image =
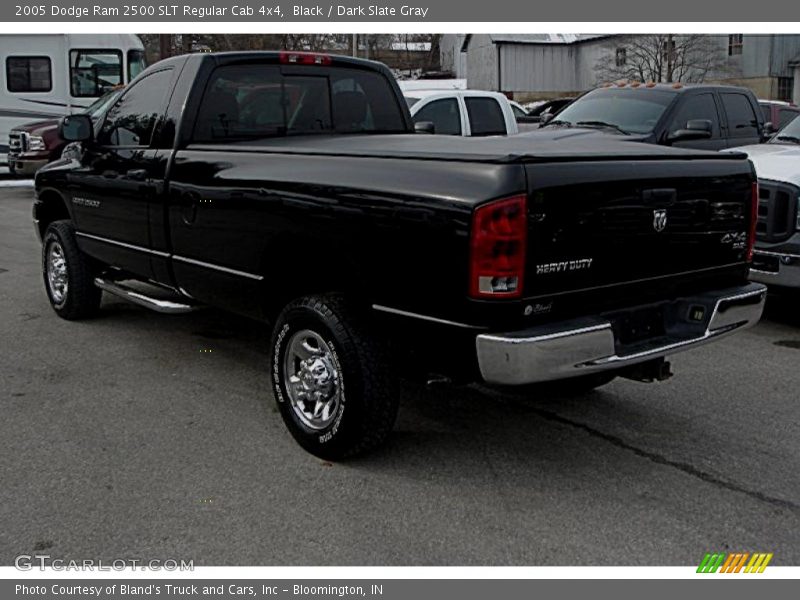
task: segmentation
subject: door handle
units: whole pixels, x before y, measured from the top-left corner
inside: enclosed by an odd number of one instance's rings
[[[200,195],[196,192],[192,191],[188,191],[181,194],[180,198],[181,210],[181,215],[183,220],[186,225],[192,225],[195,223],[197,216],[198,204],[200,200]]]
[[[127,171],[126,176],[130,179],[136,181],[145,181],[148,177],[148,171],[145,169],[132,169]]]

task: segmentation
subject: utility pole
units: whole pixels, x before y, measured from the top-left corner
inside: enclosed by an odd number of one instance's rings
[[[357,58],[358,54],[358,37],[356,33],[352,34],[352,56]]]
[[[666,76],[667,82],[673,82],[674,56],[674,43],[673,34],[667,34],[666,50],[667,64],[666,72]]]
[[[171,56],[171,36],[168,34],[159,34],[159,49],[160,59],[162,60]]]

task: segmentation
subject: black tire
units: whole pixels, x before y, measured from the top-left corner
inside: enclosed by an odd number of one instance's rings
[[[283,419],[295,440],[308,452],[323,459],[338,460],[371,450],[384,442],[391,430],[397,415],[398,400],[388,381],[382,349],[367,332],[358,315],[340,295],[321,295],[301,298],[286,306],[277,319],[272,337],[270,361],[274,396]],[[318,357],[324,357],[320,372],[325,375],[321,380],[337,382],[324,397],[336,398],[325,423],[324,417],[317,420],[303,412],[316,406],[311,402],[296,402],[298,394],[290,391],[288,379],[303,372],[303,363]],[[294,350],[297,340],[308,340],[310,345],[318,349],[318,353],[305,360],[298,359]],[[302,386],[309,381],[296,378],[293,389],[301,388],[301,395],[307,389]],[[335,372],[336,378],[329,377]]]
[[[72,225],[67,219],[52,222],[48,227],[43,238],[42,251],[42,268],[45,288],[53,310],[61,317],[68,320],[77,320],[91,317],[98,312],[100,306],[102,291],[94,285],[94,269],[90,258],[83,254],[78,247]],[[64,261],[66,280],[66,287],[60,293],[56,283],[51,282],[50,274],[57,269],[48,266],[52,252],[58,247]]]

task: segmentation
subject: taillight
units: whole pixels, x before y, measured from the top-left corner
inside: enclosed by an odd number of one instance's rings
[[[301,52],[288,52],[282,51],[279,56],[279,60],[281,64],[318,65],[326,66],[331,64],[332,60],[331,56],[324,54]]]
[[[473,213],[470,237],[470,270],[469,295],[475,298],[516,298],[522,296],[526,251],[527,225],[526,196],[521,195],[510,198],[494,201],[478,207]]]
[[[748,241],[746,259],[748,262],[752,262],[756,235],[756,229],[758,218],[759,196],[759,188],[757,182],[753,182],[752,186],[750,214],[750,221],[748,235]]]

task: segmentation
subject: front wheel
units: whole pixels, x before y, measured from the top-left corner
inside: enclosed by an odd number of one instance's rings
[[[90,259],[78,248],[72,225],[69,221],[62,220],[51,223],[45,232],[42,249],[42,266],[45,286],[51,306],[60,317],[70,320],[85,318],[92,316],[99,310],[102,291],[93,284],[94,270]]]
[[[271,342],[271,375],[274,394],[282,417],[293,437],[307,451],[322,458],[336,460],[367,451],[381,444],[389,434],[395,421],[398,406],[397,397],[389,387],[379,344],[367,331],[359,314],[339,295],[320,295],[304,297],[289,304],[278,317]]]

